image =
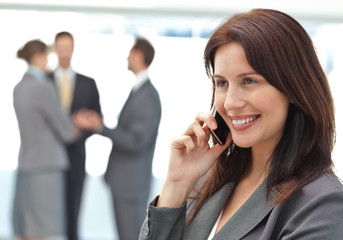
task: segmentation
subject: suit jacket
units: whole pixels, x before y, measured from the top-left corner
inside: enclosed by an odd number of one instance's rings
[[[77,111],[83,108],[90,109],[94,110],[101,114],[101,110],[99,98],[99,93],[94,79],[88,77],[78,73],[75,73],[75,81],[73,97],[70,110],[70,115]],[[72,165],[84,171],[85,167],[85,141],[88,137],[92,135],[92,132],[88,131],[82,131],[81,137],[76,141],[72,143],[67,145],[67,149],[69,154],[70,161],[73,161]],[[54,78],[54,82],[56,86],[56,83]]]
[[[40,81],[35,77],[29,73],[25,73],[21,81],[15,86],[13,94],[13,102],[19,126],[21,143],[19,154],[19,170],[32,170],[52,168],[56,169],[64,169],[69,166],[64,143],[71,142],[74,138],[74,130],[71,120],[66,112],[62,109],[54,87],[50,81]]]
[[[118,123],[115,129],[104,128],[100,134],[108,137],[112,140],[113,144],[108,163],[107,169],[105,174],[105,178],[117,194],[117,198],[128,198],[141,199],[147,201],[148,197],[151,179],[151,169],[157,135],[161,116],[161,105],[159,95],[149,79],[135,92],[132,91],[123,107],[118,120]]]
[[[323,174],[322,176],[305,186],[283,203],[276,206],[273,203],[276,197],[275,193],[271,192],[270,198],[266,199],[266,184],[264,181],[261,185],[235,214],[214,237],[213,240],[293,240],[335,240],[343,238],[343,190],[342,185],[337,178],[327,174]],[[147,215],[140,234],[140,240],[180,240],[207,240],[208,237],[218,217],[235,185],[234,183],[228,183],[222,187],[219,191],[206,201],[192,222],[188,225],[185,224],[186,210],[188,215],[192,210],[194,200],[187,209],[186,204],[178,208],[154,208],[156,200],[150,204]]]

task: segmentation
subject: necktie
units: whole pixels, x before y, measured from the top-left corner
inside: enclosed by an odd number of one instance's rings
[[[70,110],[72,99],[72,85],[71,80],[68,76],[68,74],[64,74],[64,75],[60,82],[59,87],[59,91],[61,102],[62,105],[65,109]]]

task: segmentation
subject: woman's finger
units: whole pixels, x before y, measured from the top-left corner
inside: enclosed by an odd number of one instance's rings
[[[215,129],[217,126],[214,118],[212,115],[205,113],[198,113],[195,119],[185,132],[185,135],[191,135],[189,136],[195,135],[197,139],[197,142],[199,146],[203,145],[203,143],[208,141],[209,137],[208,132],[206,126],[210,126],[211,130],[213,128]]]
[[[184,135],[173,139],[171,146],[172,148],[177,149],[181,149],[185,148],[187,152],[188,153],[192,151],[195,147],[195,143],[194,143],[192,138],[191,137],[187,135]]]

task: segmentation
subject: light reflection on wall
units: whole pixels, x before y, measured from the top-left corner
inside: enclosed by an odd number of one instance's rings
[[[343,73],[343,43],[343,24],[330,25],[328,24],[322,26],[318,28],[318,34],[314,38],[314,43],[317,47],[318,52],[321,57],[323,66],[325,66],[331,89],[334,100],[335,107],[336,127],[336,142],[334,150],[332,155],[335,165],[335,169],[338,176],[343,180],[343,164],[342,160],[343,156],[343,104],[343,93],[342,95],[343,83],[342,79]]]

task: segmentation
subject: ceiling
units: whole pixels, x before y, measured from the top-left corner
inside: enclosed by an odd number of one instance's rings
[[[127,0],[57,0],[0,0],[0,9],[25,10],[60,11],[71,11],[76,12],[99,13],[137,15],[161,15],[201,17],[227,17],[235,13],[245,11],[254,8],[274,8],[285,12],[297,18],[326,21],[343,22],[343,5],[341,0],[278,0],[243,0],[239,1],[221,0],[209,0],[205,1],[201,0]]]

